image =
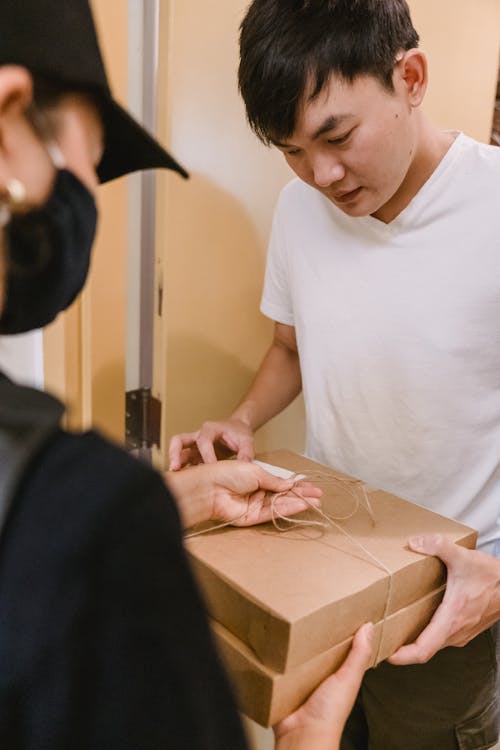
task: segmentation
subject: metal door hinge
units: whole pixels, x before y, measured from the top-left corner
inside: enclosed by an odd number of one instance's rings
[[[129,450],[150,448],[154,445],[160,446],[161,408],[161,401],[153,396],[150,388],[141,388],[126,392],[126,445]]]

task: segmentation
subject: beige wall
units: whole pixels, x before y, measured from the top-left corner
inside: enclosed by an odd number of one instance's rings
[[[166,174],[159,177],[159,256],[163,257],[164,339],[155,350],[164,352],[163,373],[157,362],[157,387],[165,403],[164,446],[172,433],[197,427],[202,419],[227,415],[248,385],[271,336],[271,325],[258,311],[267,237],[274,203],[280,187],[289,179],[288,169],[277,155],[260,146],[248,130],[236,88],[237,29],[246,1],[222,0],[216,3],[202,3],[197,0],[165,0],[161,3],[160,88],[160,134],[191,173],[191,179],[185,183],[175,175]],[[301,403],[295,405],[272,425],[262,430],[260,444],[301,448],[303,429]]]
[[[165,399],[164,446],[172,433],[195,428],[204,419],[227,415],[247,387],[271,336],[271,324],[260,315],[258,308],[271,215],[279,189],[291,176],[280,155],[262,147],[248,130],[236,88],[237,34],[246,0],[220,0],[216,3],[203,3],[198,0],[161,0],[160,133],[193,174],[186,184],[173,175],[160,176],[158,246],[164,267],[158,271],[163,288],[163,330],[157,326],[157,352],[161,350],[161,362],[157,362],[156,390]],[[500,0],[411,0],[412,10],[431,64],[431,83],[425,108],[443,128],[460,128],[480,139],[489,140],[498,56],[500,17]],[[303,439],[303,411],[298,402],[259,433],[260,446],[301,448]]]
[[[123,440],[125,419],[125,384],[126,230],[126,181],[121,179],[99,188],[98,195],[100,217],[97,236],[93,251],[91,270],[84,293],[66,314],[60,316],[44,333],[45,383],[48,390],[55,393],[64,400],[68,408],[67,425],[76,430],[94,425],[116,440]],[[91,0],[108,73],[115,95],[122,103],[127,101],[128,4],[127,0]]]
[[[409,0],[415,25],[421,36],[421,47],[427,51],[430,71],[430,82],[425,104],[425,109],[439,126],[448,129],[460,129],[479,140],[490,141],[498,69],[500,30],[500,0]]]
[[[125,427],[125,362],[126,340],[125,325],[126,293],[126,266],[127,232],[126,213],[127,187],[126,180],[122,178],[100,188],[98,197],[100,218],[90,277],[83,301],[84,326],[88,336],[84,337],[83,360],[86,387],[85,398],[87,423],[91,423],[117,439],[123,440]],[[124,104],[127,100],[128,0],[91,0],[99,33],[106,66],[115,97]]]

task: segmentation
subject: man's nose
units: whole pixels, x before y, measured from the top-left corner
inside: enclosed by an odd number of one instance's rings
[[[330,186],[332,184],[341,181],[345,176],[345,169],[341,162],[332,157],[325,157],[324,155],[320,155],[315,160],[312,165],[314,180],[315,184],[319,187],[325,188]]]

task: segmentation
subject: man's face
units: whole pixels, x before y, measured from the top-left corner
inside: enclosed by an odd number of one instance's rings
[[[404,81],[395,78],[395,92],[389,91],[373,76],[359,76],[351,84],[333,74],[322,91],[313,99],[306,99],[298,115],[297,126],[288,142],[276,144],[297,176],[323,194],[345,213],[354,217],[373,215],[384,220],[384,207],[405,188],[405,179],[415,154],[416,132],[412,110],[408,102]]]

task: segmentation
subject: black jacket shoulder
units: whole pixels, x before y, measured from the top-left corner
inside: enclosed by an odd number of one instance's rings
[[[15,750],[79,750],[153,750],[176,749],[237,750],[246,746],[234,701],[213,645],[205,613],[183,550],[181,526],[175,504],[160,475],[93,432],[75,436],[59,430],[34,460],[18,488],[0,544],[0,746]]]

